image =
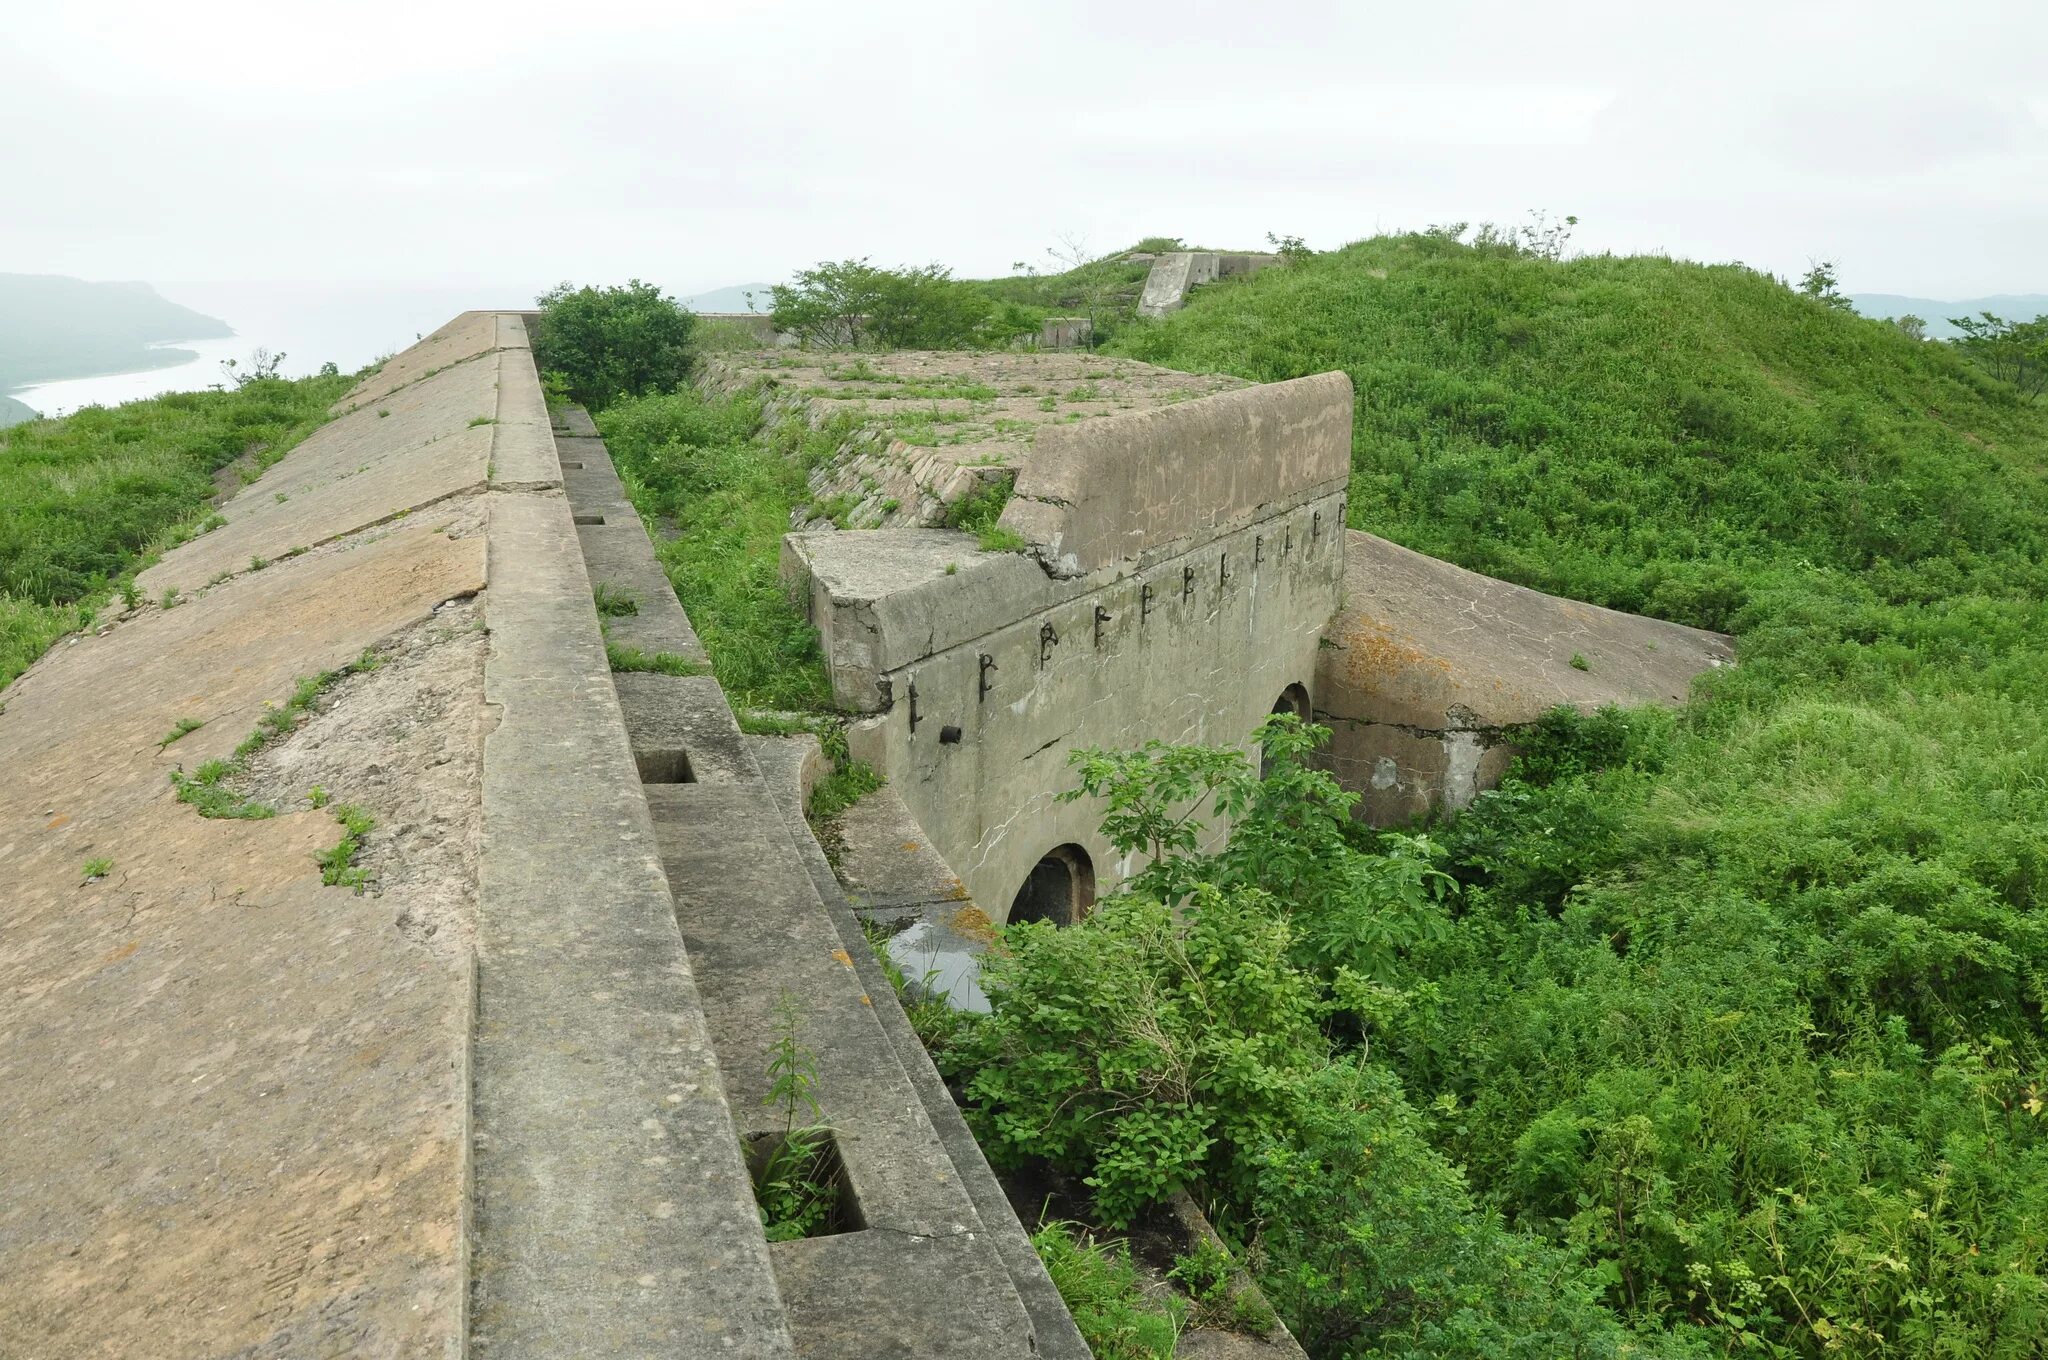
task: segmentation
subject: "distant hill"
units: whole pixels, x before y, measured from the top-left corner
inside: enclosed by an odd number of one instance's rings
[[[682,304],[695,313],[735,313],[753,310],[765,313],[770,310],[769,291],[773,285],[765,283],[751,283],[726,287],[682,298]],[[750,292],[754,294],[754,306],[750,309],[745,295]]]
[[[1953,339],[1958,333],[1947,318],[1976,315],[1986,310],[2009,320],[2030,320],[2048,313],[2048,294],[1993,295],[1985,297],[1948,301],[1887,294],[1851,294],[1850,300],[1858,312],[1867,317],[1887,319],[1909,314],[1919,316],[1927,322],[1927,336],[1936,339]]]
[[[37,418],[39,413],[24,403],[5,396],[0,396],[0,429]]]
[[[171,366],[194,357],[189,351],[150,347],[174,341],[225,338],[236,332],[224,322],[164,299],[143,282],[92,282],[63,276],[0,274],[0,392],[32,383]]]

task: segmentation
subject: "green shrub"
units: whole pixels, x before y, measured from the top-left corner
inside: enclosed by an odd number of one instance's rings
[[[694,358],[693,335],[697,318],[654,285],[635,279],[623,286],[575,287],[566,282],[537,299],[540,309],[532,338],[536,365],[557,380],[558,389],[594,413],[622,396],[635,396],[672,389],[688,380]]]

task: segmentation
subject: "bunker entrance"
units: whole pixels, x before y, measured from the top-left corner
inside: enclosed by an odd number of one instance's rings
[[[1275,702],[1270,712],[1274,714],[1294,714],[1304,723],[1312,721],[1312,710],[1308,693],[1303,685],[1296,683],[1287,686]],[[1259,762],[1261,779],[1271,773],[1272,761],[1263,751]]]
[[[1014,898],[1007,918],[1010,923],[1025,921],[1047,921],[1057,926],[1071,925],[1085,915],[1094,902],[1095,887],[1092,863],[1086,851],[1077,845],[1070,844],[1057,847],[1040,860],[1030,872]]]

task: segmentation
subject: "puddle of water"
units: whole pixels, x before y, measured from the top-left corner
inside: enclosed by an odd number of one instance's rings
[[[920,920],[887,940],[886,950],[917,992],[926,995],[941,992],[955,1009],[986,1014],[991,1008],[978,982],[978,947],[932,922]]]

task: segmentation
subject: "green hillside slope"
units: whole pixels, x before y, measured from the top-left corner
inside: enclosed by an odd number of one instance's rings
[[[1149,361],[1273,380],[1340,366],[1358,386],[1351,523],[1461,564],[1551,591],[1738,633],[1742,664],[1708,679],[1677,722],[1651,715],[1558,725],[1505,786],[1438,833],[1460,888],[1447,931],[1404,950],[1372,1054],[1395,1065],[1433,1140],[1513,1224],[1548,1238],[1600,1273],[1608,1306],[1641,1322],[1702,1324],[1729,1354],[2033,1356],[2048,1350],[2048,1074],[2043,1071],[2048,968],[2048,407],[2020,402],[1947,350],[1799,296],[1755,272],[1646,258],[1551,261],[1409,236],[1380,239],[1196,294],[1182,313],[1119,337],[1118,348]]]

